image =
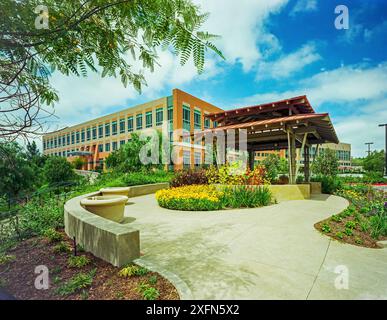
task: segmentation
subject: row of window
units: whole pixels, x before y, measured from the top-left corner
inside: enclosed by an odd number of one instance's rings
[[[183,129],[189,131],[191,131],[191,109],[188,105],[183,105]],[[194,129],[202,130],[202,113],[199,109],[194,109],[193,111],[194,125]],[[204,129],[206,129],[210,128],[210,119],[206,118],[204,118]],[[215,120],[213,123],[213,127],[217,127],[217,123]]]
[[[126,119],[120,119],[118,125],[116,121],[110,122],[89,128],[74,132],[58,137],[53,138],[43,142],[43,150],[76,144],[87,141],[99,139],[106,137],[117,135],[118,133],[122,134],[126,132],[134,132],[134,116],[130,116]],[[156,126],[160,126],[164,119],[164,108],[159,108],[155,110],[155,122]],[[148,111],[145,116],[145,127],[149,128],[153,126],[153,111]],[[137,114],[135,118],[136,126],[136,130],[140,130],[143,129],[143,114]],[[168,108],[167,116],[169,121],[173,121],[173,108]]]

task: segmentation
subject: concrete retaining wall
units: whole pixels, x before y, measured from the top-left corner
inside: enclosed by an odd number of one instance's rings
[[[280,202],[292,200],[301,200],[310,199],[311,189],[310,185],[308,184],[298,184],[296,185],[269,185],[267,186],[271,192],[274,199],[278,202]]]
[[[134,186],[130,186],[129,195],[129,197],[133,197],[150,194],[154,193],[159,190],[161,189],[165,189],[169,187],[169,183],[154,183],[156,184],[140,185]]]
[[[80,204],[80,199],[94,195],[99,195],[99,192],[88,194],[73,198],[65,203],[64,208],[65,233],[71,238],[75,237],[76,242],[83,246],[85,250],[106,261],[116,266],[122,266],[140,257],[140,249],[139,230],[134,229],[130,225],[120,224],[100,217],[84,209]]]

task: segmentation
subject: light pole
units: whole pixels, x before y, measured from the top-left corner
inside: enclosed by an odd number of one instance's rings
[[[385,151],[384,149],[385,155],[385,174],[387,177],[387,123],[385,124],[380,124],[379,127],[385,127]]]
[[[367,150],[368,156],[369,156],[371,152],[371,145],[375,144],[372,142],[368,142],[364,144],[367,145],[368,145],[368,152]]]

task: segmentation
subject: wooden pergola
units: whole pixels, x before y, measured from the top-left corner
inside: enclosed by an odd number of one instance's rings
[[[305,180],[309,182],[310,174],[309,162],[310,158],[310,149],[311,145],[319,145],[323,143],[339,143],[335,130],[329,117],[329,113],[316,113],[311,106],[306,96],[301,96],[270,103],[235,109],[207,115],[212,121],[216,121],[219,125],[215,128],[203,130],[203,133],[210,132],[214,133],[220,130],[227,132],[227,130],[233,129],[237,132],[242,129],[247,130],[247,150],[249,154],[249,166],[253,169],[255,152],[260,151],[287,149],[289,162],[289,184],[295,184],[299,166],[296,162],[296,151],[298,147],[304,156],[304,170]]]

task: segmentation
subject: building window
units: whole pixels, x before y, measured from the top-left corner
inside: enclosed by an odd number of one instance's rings
[[[210,119],[209,118],[205,118],[204,121],[204,128],[206,129],[210,128]]]
[[[91,133],[90,128],[87,128],[86,131],[86,139],[88,142],[91,138]]]
[[[117,121],[113,121],[112,124],[112,135],[117,135]]]
[[[191,130],[190,117],[190,107],[188,106],[183,105],[183,129],[190,131]]]
[[[103,144],[99,144],[98,147],[98,152],[103,152]]]
[[[142,128],[142,114],[137,114],[136,117],[136,130],[141,130]]]
[[[127,119],[128,132],[132,132],[133,130],[133,116],[129,116]]]
[[[54,138],[54,146],[56,149],[57,145],[57,138]]]
[[[70,145],[70,134],[67,134],[67,145]]]
[[[98,136],[99,138],[103,138],[103,125],[99,125],[98,128]]]
[[[81,142],[85,142],[85,131],[86,130],[82,129],[81,134]]]
[[[158,126],[162,125],[163,119],[163,108],[159,108],[157,109],[156,110],[156,126]]]
[[[66,136],[64,136],[66,135],[62,136],[62,145],[65,146],[66,144]]]
[[[201,111],[197,110],[194,110],[194,128],[197,129],[201,129]]]
[[[191,159],[191,155],[190,151],[183,151],[183,163],[184,167],[186,167],[190,165]]]
[[[47,142],[43,141],[43,150],[47,149],[46,148],[46,143]]]
[[[195,152],[194,155],[194,162],[195,166],[200,166],[202,162],[201,158],[202,154],[201,152]]]
[[[112,151],[113,151],[117,150],[117,142],[115,141],[113,142],[112,143]]]
[[[110,143],[106,143],[105,146],[105,150],[106,152],[110,152]]]
[[[120,134],[125,133],[125,119],[120,119],[120,124],[119,122],[120,129],[120,133],[122,133]]]
[[[216,128],[218,126],[218,122],[217,121],[213,121],[213,128]]]
[[[105,137],[109,137],[110,135],[110,123],[106,123],[105,126]]]
[[[168,121],[171,121],[172,123],[173,119],[173,106],[169,106],[167,111],[167,115]]]
[[[152,127],[152,111],[148,111],[147,113],[146,111],[146,128],[148,128]]]
[[[120,147],[124,145],[126,142],[125,140],[120,140]]]
[[[92,129],[92,138],[93,140],[97,139],[97,129],[98,128],[94,127]]]
[[[80,141],[80,133],[78,130],[76,133],[76,143],[78,144]]]
[[[75,134],[73,131],[71,134],[71,144],[75,144]]]

